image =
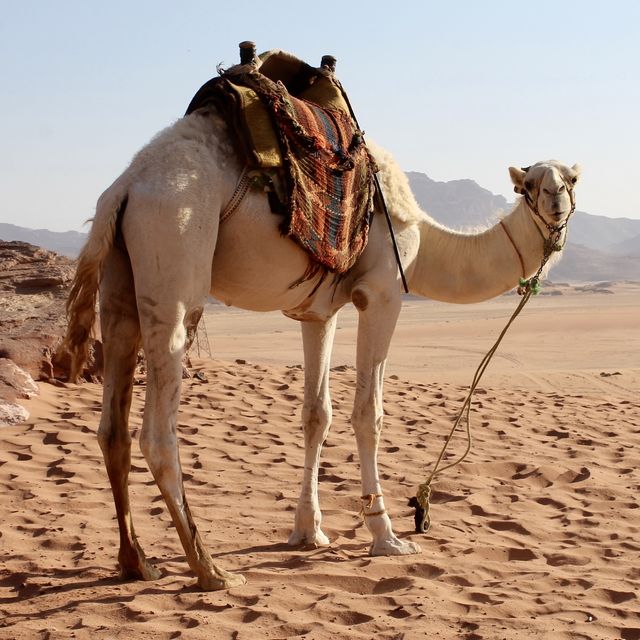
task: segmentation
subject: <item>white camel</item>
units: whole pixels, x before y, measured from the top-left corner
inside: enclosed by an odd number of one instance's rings
[[[128,422],[136,355],[141,342],[147,357],[147,388],[140,447],[165,500],[199,586],[207,591],[244,584],[244,578],[216,566],[200,537],[185,497],[176,433],[181,384],[181,358],[201,316],[207,294],[239,308],[258,311],[278,310],[301,322],[305,368],[304,403],[302,411],[305,445],[302,485],[289,544],[326,545],[330,542],[322,530],[318,493],[319,457],[333,416],[329,391],[330,357],[338,310],[351,300],[359,312],[356,389],[352,419],[360,460],[364,519],[372,537],[371,555],[415,554],[421,550],[416,543],[397,538],[385,508],[377,465],[378,443],[383,420],[383,375],[389,345],[402,302],[402,288],[386,221],[378,211],[374,216],[366,249],[346,276],[304,279],[309,257],[296,243],[280,234],[278,217],[271,212],[264,193],[251,190],[234,213],[221,224],[220,215],[231,198],[243,169],[222,119],[196,112],[163,131],[135,156],[129,168],[101,195],[87,244],[81,253],[69,304],[68,344],[77,372],[86,358],[88,338],[95,318],[95,303],[99,287],[104,361],[103,407],[98,435],[114,497],[120,532],[119,560],[122,578],[156,579],[160,572],[148,562],[135,536],[129,501],[130,442]],[[467,303],[489,299],[515,287],[521,277],[535,273],[543,257],[543,239],[570,214],[579,169],[553,161],[538,163],[527,170],[509,169],[517,192],[525,195],[500,223],[482,232],[468,235],[443,228],[419,209],[405,177],[386,151],[375,150],[382,185],[395,226],[398,248],[411,293],[441,301]]]

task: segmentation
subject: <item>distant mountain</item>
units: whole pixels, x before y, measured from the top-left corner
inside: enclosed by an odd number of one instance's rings
[[[54,232],[44,229],[35,230],[21,227],[10,224],[0,223],[0,239],[8,241],[21,241],[47,249],[68,257],[76,257],[79,253],[87,238],[87,234],[74,231],[60,232]]]
[[[503,196],[494,194],[480,186],[472,180],[468,179],[456,180],[445,182],[434,181],[425,174],[417,172],[407,172],[411,188],[420,206],[439,222],[451,228],[458,229],[486,224],[488,219],[501,210],[508,210],[511,205]]]
[[[640,256],[632,257],[618,256],[608,253],[569,242],[563,252],[563,256],[559,263],[554,266],[550,273],[550,279],[554,281],[579,282],[613,281],[640,280]]]
[[[570,224],[570,241],[588,248],[596,249],[619,255],[633,254],[634,248],[636,254],[640,255],[640,220],[624,218],[611,218],[588,214],[581,211],[576,211]]]
[[[640,234],[639,234],[621,242],[616,243],[609,246],[609,251],[617,255],[626,256],[640,256]]]

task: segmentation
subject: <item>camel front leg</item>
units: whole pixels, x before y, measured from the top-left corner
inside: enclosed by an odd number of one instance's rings
[[[354,298],[359,314],[357,353],[357,380],[352,421],[357,443],[361,468],[363,517],[373,539],[370,549],[370,555],[406,555],[420,552],[420,547],[412,541],[402,541],[393,532],[390,518],[386,511],[378,472],[377,457],[380,433],[383,425],[383,383],[384,369],[389,346],[400,309],[401,299],[399,295],[390,299],[387,295],[376,295],[363,289]]]
[[[296,545],[304,543],[319,546],[329,545],[329,540],[321,529],[321,514],[318,498],[318,473],[321,449],[329,430],[332,417],[332,409],[329,391],[329,376],[331,352],[335,332],[337,315],[333,315],[327,322],[301,322],[304,350],[305,372],[304,401],[302,415],[305,443],[305,456],[303,480],[295,518],[294,528],[288,540],[289,545]]]

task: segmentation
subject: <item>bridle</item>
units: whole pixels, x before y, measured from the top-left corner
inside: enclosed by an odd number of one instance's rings
[[[554,225],[546,221],[540,213],[530,190],[525,187],[518,193],[522,194],[529,209],[534,217],[534,223],[543,240],[543,257],[540,267],[535,275],[527,281],[523,257],[505,224],[501,220],[501,225],[515,250],[519,258],[523,274],[517,290],[520,295],[524,295],[529,287],[535,294],[539,289],[539,278],[543,269],[553,252],[558,252],[562,250],[566,242],[566,233],[562,236],[575,209],[575,196],[573,183],[569,183],[561,173],[561,179],[570,199],[571,207],[570,212],[562,223],[558,225]],[[535,218],[538,218],[550,235],[545,236]],[[526,174],[531,167],[523,167],[522,171]]]
[[[566,227],[569,220],[575,210],[575,196],[573,184],[569,183],[561,173],[561,179],[565,188],[568,192],[571,204],[571,208],[569,214],[561,225],[555,225],[548,223],[540,213],[538,209],[537,204],[534,200],[529,190],[525,186],[523,190],[525,201],[531,211],[542,223],[548,231],[552,234],[563,231]],[[522,170],[525,171],[525,178],[527,173],[531,167],[523,167]]]

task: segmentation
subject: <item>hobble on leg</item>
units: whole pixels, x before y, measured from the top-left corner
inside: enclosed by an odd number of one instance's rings
[[[406,555],[420,552],[420,546],[411,541],[402,541],[394,534],[389,516],[385,507],[378,473],[377,458],[379,436],[382,426],[382,405],[371,398],[369,402],[361,400],[363,396],[357,394],[352,421],[356,435],[361,465],[362,491],[362,514],[367,528],[372,536],[372,543],[369,551],[370,555]],[[381,371],[375,371],[372,379],[381,381],[382,375]]]

